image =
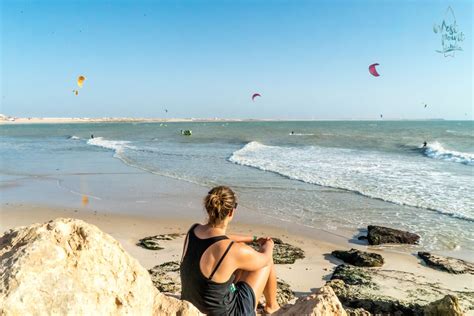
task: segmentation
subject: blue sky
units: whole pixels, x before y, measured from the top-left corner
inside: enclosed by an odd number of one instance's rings
[[[473,6],[471,1],[200,1],[22,1],[6,0],[1,2],[1,113],[17,116],[80,117],[126,116],[143,117],[199,117],[319,119],[352,119],[377,118],[382,112],[385,118],[417,119],[422,118],[473,119],[473,63],[472,58]],[[441,36],[433,32],[433,24],[442,22],[448,5],[453,8],[459,29],[466,38],[460,45],[464,49],[453,57],[446,57],[434,51],[441,48]],[[73,95],[76,77],[81,74],[88,77],[78,96]],[[380,77],[372,77],[367,70],[370,63],[379,63]],[[250,96],[257,91],[263,96],[252,103]]]

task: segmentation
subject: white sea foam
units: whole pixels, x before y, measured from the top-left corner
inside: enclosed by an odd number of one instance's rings
[[[81,138],[77,136],[73,135],[71,136],[67,139],[74,140],[80,140]]]
[[[130,145],[130,141],[111,140],[107,140],[102,137],[95,137],[97,138],[88,139],[87,144],[96,146],[101,147],[107,149],[113,150],[118,158],[121,158],[121,156],[125,149],[135,149],[135,147]]]
[[[234,152],[229,160],[234,163],[280,174],[286,177],[312,184],[348,190],[370,197],[388,201],[394,203],[419,207],[469,221],[474,221],[474,192],[471,178],[468,173],[462,174],[452,174],[434,165],[435,161],[426,163],[422,156],[416,157],[371,151],[335,148],[327,148],[315,146],[293,147],[268,146],[257,142],[250,142],[239,150]],[[445,181],[452,178],[456,176],[456,181]]]
[[[445,149],[442,144],[436,141],[432,143],[429,143],[422,153],[431,158],[436,159],[454,162],[460,163],[468,165],[474,165],[474,153],[468,153]]]
[[[312,136],[316,134],[312,133],[291,133],[288,135],[293,136]]]

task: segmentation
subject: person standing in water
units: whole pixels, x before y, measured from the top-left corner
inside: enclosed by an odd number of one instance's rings
[[[234,193],[230,188],[223,186],[218,186],[209,191],[204,200],[204,205],[208,215],[208,222],[204,224],[193,224],[187,233],[183,247],[183,255],[180,266],[180,274],[182,285],[181,298],[190,302],[194,305],[203,313],[210,315],[255,315],[256,306],[261,295],[265,296],[266,304],[264,310],[268,315],[280,309],[276,299],[277,282],[275,269],[272,256],[274,244],[273,240],[267,237],[261,238],[226,234],[227,229],[235,214],[237,207],[237,201]],[[260,251],[255,250],[245,243],[256,242],[260,245]]]

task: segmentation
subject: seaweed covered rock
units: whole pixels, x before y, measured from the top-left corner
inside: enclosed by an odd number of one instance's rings
[[[420,236],[416,234],[405,231],[400,230],[386,227],[373,225],[368,225],[368,233],[367,237],[369,244],[374,245],[386,244],[390,243],[405,244],[415,244],[419,242]]]
[[[300,316],[301,315],[324,316],[345,316],[347,315],[341,303],[330,286],[324,286],[308,296],[300,298],[294,304],[283,306],[280,310],[272,315]]]
[[[352,265],[364,267],[379,267],[383,265],[384,261],[383,257],[379,254],[360,251],[355,249],[351,249],[348,251],[337,250],[332,252],[332,255],[339,259],[343,260],[343,261]]]
[[[305,256],[304,251],[300,248],[284,242],[278,238],[272,238],[274,242],[273,256],[273,260],[275,264],[292,264],[298,259],[303,259]],[[255,249],[255,250],[259,250],[259,246],[258,243],[252,243],[249,245]]]
[[[474,274],[474,264],[467,262],[463,260],[459,259],[432,254],[428,252],[418,252],[418,256],[426,263],[426,265],[434,268],[439,270],[455,274],[463,274],[465,273]]]
[[[283,306],[287,304],[292,300],[295,298],[294,292],[291,289],[289,284],[284,281],[280,279],[277,279],[277,290],[276,297],[277,301],[280,306]],[[262,309],[262,311],[265,304],[265,299],[263,295],[259,300],[257,307],[258,309]]]
[[[375,287],[375,285],[372,281],[372,277],[370,275],[370,271],[349,265],[343,264],[338,266],[337,266],[331,278],[331,280],[337,279],[342,280],[345,284],[354,285],[362,285],[366,286]]]
[[[169,234],[163,234],[147,237],[140,239],[137,245],[150,250],[158,250],[165,249],[160,245],[160,241],[164,241],[171,240],[178,238],[185,235],[186,234],[178,233],[173,233]]]
[[[179,262],[175,261],[167,262],[156,266],[148,270],[154,285],[160,292],[170,293],[173,294],[177,294],[181,292],[180,268]]]
[[[451,295],[447,295],[439,300],[431,303],[424,307],[424,316],[463,316],[464,314],[459,304],[458,297]]]
[[[358,286],[347,284],[342,279],[334,279],[326,283],[326,285],[331,287],[345,308],[349,310],[351,315],[368,315],[367,313],[379,315],[423,315],[422,306],[420,305],[401,301],[388,296],[384,296],[368,292]]]
[[[344,306],[344,308],[348,316],[371,316],[372,314],[364,309],[362,308],[349,308]]]

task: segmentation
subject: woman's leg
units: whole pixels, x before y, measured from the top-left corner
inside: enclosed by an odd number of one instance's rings
[[[247,283],[253,290],[255,294],[256,300],[256,305],[258,301],[262,294],[265,296],[266,303],[265,310],[267,312],[273,312],[279,309],[279,306],[276,300],[276,293],[277,285],[275,269],[273,262],[272,263],[256,271],[248,272],[250,271],[243,271],[238,281],[243,281]]]
[[[277,287],[277,283],[275,267],[273,263],[274,262],[272,262],[270,271],[268,279],[264,289],[263,292],[266,302],[265,311],[270,313],[275,311],[279,309],[279,306],[276,299]]]

